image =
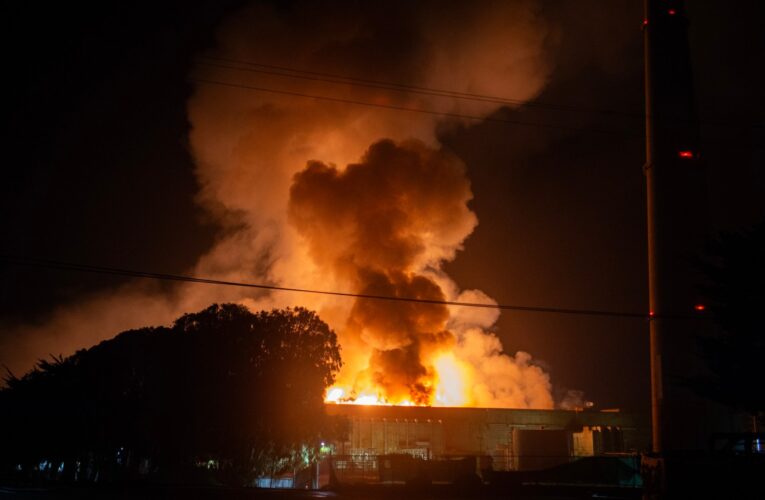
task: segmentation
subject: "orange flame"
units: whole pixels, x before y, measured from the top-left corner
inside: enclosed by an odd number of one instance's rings
[[[384,396],[384,390],[372,382],[360,387],[358,383],[354,386],[342,384],[333,385],[326,390],[324,402],[340,404],[413,406],[433,406],[456,407],[472,405],[471,388],[472,375],[470,366],[459,360],[452,352],[445,352],[435,355],[428,364],[432,372],[425,383],[435,388],[430,398],[417,404],[407,397],[397,398],[389,396]]]

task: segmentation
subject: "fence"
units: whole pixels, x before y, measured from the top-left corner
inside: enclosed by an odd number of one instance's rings
[[[495,474],[505,471],[519,471],[509,466],[523,464],[532,465],[537,463],[540,467],[527,467],[524,471],[539,472],[551,471],[552,475],[572,480],[576,477],[583,478],[593,481],[598,478],[622,485],[635,485],[640,473],[640,459],[638,455],[616,454],[610,456],[582,457],[547,455],[530,455],[516,456],[504,454],[477,456],[442,456],[426,459],[408,454],[395,454],[383,455],[360,454],[329,456],[325,459],[330,471],[331,481],[341,484],[378,483],[406,483],[420,481],[435,483],[452,483],[465,481],[488,480]]]

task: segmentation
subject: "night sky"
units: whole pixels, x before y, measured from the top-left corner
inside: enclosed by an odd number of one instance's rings
[[[98,6],[39,2],[5,3],[2,8],[6,89],[3,108],[2,254],[179,274],[187,273],[224,230],[196,201],[198,187],[188,136],[187,102],[193,87],[189,80],[195,55],[216,45],[216,28],[246,3],[239,1],[209,2],[113,2]],[[642,2],[638,1],[537,1],[541,14],[551,26],[546,52],[554,67],[541,93],[524,107],[499,109],[492,118],[544,124],[551,127],[515,126],[488,120],[438,128],[439,143],[465,161],[474,195],[470,205],[481,221],[447,272],[463,288],[479,288],[502,304],[640,312],[647,310],[643,120]],[[758,222],[765,216],[765,113],[762,28],[765,6],[760,2],[696,1],[688,1],[690,42],[701,131],[701,152],[709,172],[709,224],[713,231],[736,230]],[[648,326],[644,320],[504,311],[496,327],[506,351],[527,350],[550,372],[556,397],[571,389],[582,390],[598,406],[645,410],[648,403]],[[54,311],[115,288],[128,279],[0,264],[0,362],[23,372],[11,353],[18,339],[19,325],[44,324]],[[383,60],[400,48],[378,45],[373,51]],[[301,8],[298,3],[279,3],[276,10]]]

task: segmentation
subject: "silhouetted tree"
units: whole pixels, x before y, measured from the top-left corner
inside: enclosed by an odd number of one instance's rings
[[[180,479],[200,464],[214,463],[219,477],[235,483],[246,483],[266,471],[304,466],[315,457],[320,439],[329,437],[335,425],[324,413],[323,390],[332,383],[341,361],[335,334],[315,313],[301,308],[252,313],[241,305],[223,304],[180,317],[171,327],[143,328],[122,333],[87,350],[82,350],[69,357],[39,362],[33,371],[20,378],[8,376],[6,389],[0,391],[0,459],[5,469],[21,466],[23,471],[51,467],[56,476],[89,480],[131,476],[148,470],[167,478]]]
[[[711,379],[701,381],[700,387],[708,395],[725,404],[755,415],[765,411],[765,385],[761,381],[763,364],[765,360],[765,317],[762,313],[765,307],[765,224],[760,224],[751,230],[736,234],[732,233],[724,234],[711,245],[701,265],[709,283],[703,287],[709,313],[719,325],[719,333],[699,338],[702,352],[713,375]]]

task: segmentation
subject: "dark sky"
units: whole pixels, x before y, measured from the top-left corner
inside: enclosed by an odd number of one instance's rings
[[[98,7],[48,2],[4,3],[2,9],[6,90],[3,107],[2,253],[182,274],[212,245],[218,228],[193,201],[197,190],[187,136],[186,102],[191,89],[187,79],[193,54],[213,44],[216,25],[244,2],[109,2]],[[462,287],[482,289],[503,304],[645,312],[647,303],[642,126],[642,1],[542,1],[543,13],[559,28],[552,79],[536,102],[563,104],[567,109],[532,106],[497,111],[495,117],[553,124],[581,131],[522,127],[487,122],[444,131],[439,139],[466,162],[475,197],[471,205],[481,222],[449,272]],[[709,170],[710,225],[715,230],[734,230],[759,221],[765,213],[764,67],[763,3],[700,1],[689,1],[690,37],[703,142],[702,152]],[[508,350],[525,349],[544,362],[558,390],[581,389],[600,406],[646,409],[649,394],[647,326],[642,320],[504,312],[497,329]],[[43,322],[53,309],[118,284],[119,278],[0,265],[0,346],[14,343],[12,324]],[[620,113],[598,113],[585,110],[616,110]]]

